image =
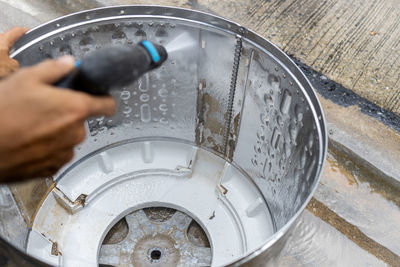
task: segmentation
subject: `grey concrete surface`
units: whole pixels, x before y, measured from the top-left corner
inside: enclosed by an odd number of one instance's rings
[[[304,211],[297,224],[292,237],[289,241],[282,254],[284,254],[278,267],[335,267],[372,266],[376,267],[381,266],[390,266],[386,263],[378,259],[373,255],[362,249],[349,239],[329,224],[323,221],[308,211]]]

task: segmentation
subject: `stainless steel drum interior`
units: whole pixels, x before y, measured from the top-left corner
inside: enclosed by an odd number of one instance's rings
[[[321,107],[311,85],[293,62],[277,47],[253,32],[237,24],[209,14],[184,9],[156,6],[119,6],[85,11],[60,18],[32,30],[17,43],[12,55],[23,67],[71,53],[79,60],[92,51],[111,44],[134,44],[145,39],[164,45],[170,56],[163,66],[145,75],[132,85],[112,92],[117,102],[117,114],[110,118],[92,118],[87,121],[87,140],[77,148],[74,160],[52,178],[15,185],[2,186],[0,197],[0,234],[10,248],[17,247],[28,261],[40,260],[48,264],[68,266],[94,266],[98,264],[132,266],[141,261],[168,266],[209,266],[274,264],[294,222],[310,199],[319,181],[327,147],[326,129]]]

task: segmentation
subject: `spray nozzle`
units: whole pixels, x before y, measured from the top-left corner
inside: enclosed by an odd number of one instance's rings
[[[151,56],[154,67],[158,67],[159,66],[164,62],[165,62],[168,56],[166,49],[163,46],[155,44],[147,40],[145,40],[141,42],[140,45],[144,47],[150,55]]]

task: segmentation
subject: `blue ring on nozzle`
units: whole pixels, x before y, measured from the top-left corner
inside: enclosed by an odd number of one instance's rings
[[[157,50],[151,42],[147,40],[145,40],[140,43],[147,49],[151,56],[154,62],[156,63],[160,60],[160,56]]]

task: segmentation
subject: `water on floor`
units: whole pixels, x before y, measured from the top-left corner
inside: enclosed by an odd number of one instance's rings
[[[327,159],[322,179],[314,197],[301,217],[285,250],[281,266],[400,266],[400,253],[399,249],[400,243],[400,190],[384,182],[381,178],[362,166],[358,165],[345,155],[331,149]]]

